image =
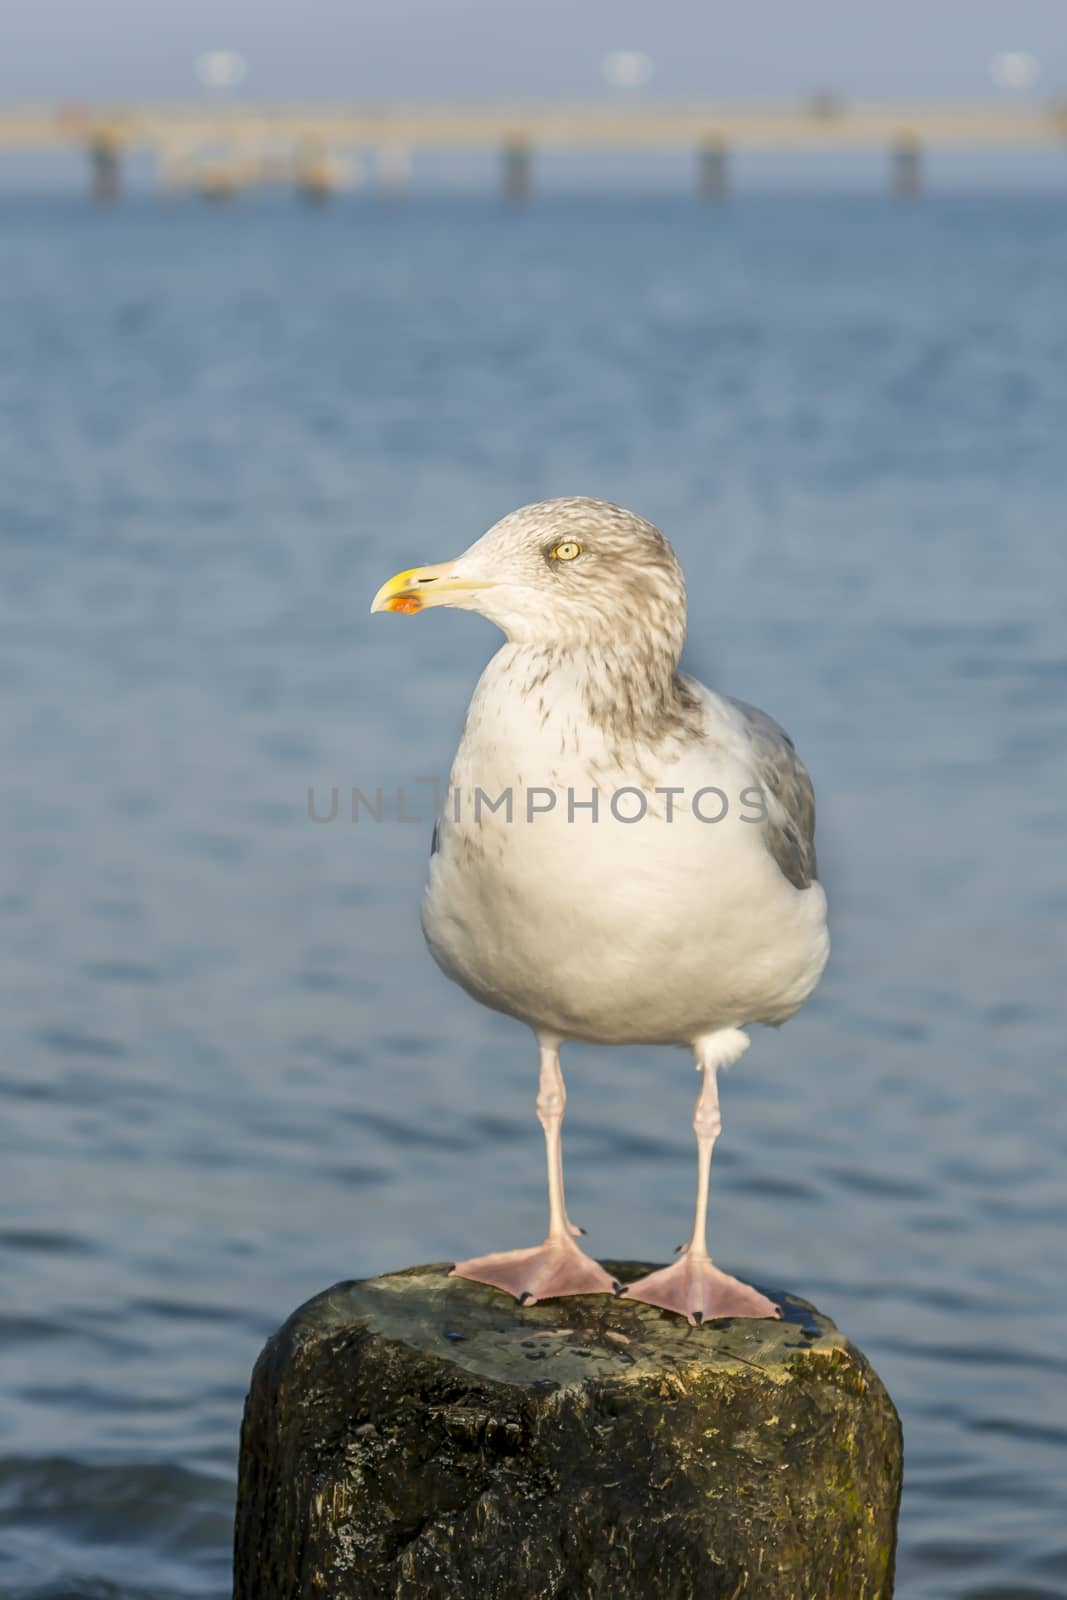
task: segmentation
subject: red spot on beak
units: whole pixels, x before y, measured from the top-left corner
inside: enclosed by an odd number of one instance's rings
[[[403,613],[415,613],[422,608],[422,601],[415,596],[401,596],[388,602],[388,610]]]

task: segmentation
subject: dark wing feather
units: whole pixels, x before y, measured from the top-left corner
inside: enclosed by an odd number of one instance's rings
[[[741,713],[759,783],[767,798],[768,819],[765,828],[765,837],[769,851],[785,877],[798,889],[805,889],[818,877],[815,847],[815,798],[811,780],[788,734],[766,713],[742,701],[730,698],[729,703]]]

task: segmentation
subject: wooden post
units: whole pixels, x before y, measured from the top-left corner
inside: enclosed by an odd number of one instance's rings
[[[891,157],[892,187],[896,198],[913,199],[921,194],[923,185],[922,158],[922,146],[916,138],[910,135],[902,135],[893,146]]]
[[[532,154],[529,144],[520,137],[505,143],[501,155],[501,185],[504,198],[515,203],[523,203],[529,199],[532,189]]]
[[[572,1297],[522,1307],[495,1289],[454,1278],[439,1264],[334,1287],[299,1309],[267,1345],[254,1370],[242,1431],[233,1600],[444,1600],[532,1600],[543,1596],[784,1600],[891,1600],[901,1466],[901,1428],[889,1396],[863,1356],[805,1301],[777,1293],[784,1320],[733,1320],[693,1327],[681,1318],[611,1296]],[[624,1281],[650,1270],[644,1263],[604,1263]]]
[[[92,197],[99,203],[112,203],[120,197],[121,187],[120,151],[115,141],[104,134],[93,138],[89,146]]]
[[[698,151],[698,192],[701,198],[707,200],[722,200],[729,194],[729,149],[723,140],[711,140],[702,145]]]

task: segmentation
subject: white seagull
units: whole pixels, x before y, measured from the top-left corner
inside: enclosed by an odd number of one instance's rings
[[[677,668],[687,628],[685,585],[679,562],[665,537],[642,517],[602,500],[567,497],[521,508],[501,520],[456,560],[400,572],[378,591],[370,610],[416,611],[442,605],[478,611],[498,625],[507,639],[483,672],[472,699],[433,844],[422,918],[427,944],[442,970],[476,999],[530,1025],[541,1047],[538,1113],[547,1148],[549,1232],[540,1246],[473,1257],[454,1266],[455,1274],[498,1287],[526,1302],[567,1294],[622,1293],[700,1322],[721,1316],[779,1316],[772,1300],[714,1266],[707,1248],[707,1200],[712,1149],[721,1127],[716,1075],[749,1048],[746,1024],[782,1024],[813,992],[827,961],[826,897],[816,878],[813,786],[787,734],[763,712],[707,689]],[[580,1249],[565,1207],[561,1147],[565,1093],[558,1052],[563,1041],[688,1045],[703,1076],[693,1123],[699,1152],[693,1236],[674,1263],[624,1287]]]

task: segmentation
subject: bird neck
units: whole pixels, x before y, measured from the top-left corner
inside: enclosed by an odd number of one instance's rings
[[[523,690],[527,695],[542,696],[549,679],[555,679],[577,697],[584,717],[593,728],[615,741],[659,744],[663,739],[695,725],[700,711],[696,698],[678,672],[674,650],[649,641],[623,647],[610,643],[559,643],[548,646],[519,646],[523,660]]]

